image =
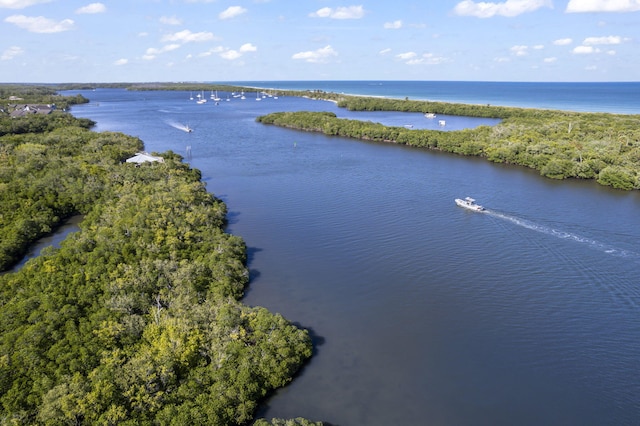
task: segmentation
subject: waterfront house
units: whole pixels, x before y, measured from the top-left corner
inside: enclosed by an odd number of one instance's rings
[[[140,164],[148,162],[164,162],[164,159],[161,157],[153,156],[145,152],[140,152],[135,155],[135,156],[130,158],[125,161],[128,163],[134,163],[139,165]]]
[[[55,105],[35,104],[21,104],[16,105],[8,105],[11,110],[10,115],[13,118],[26,116],[32,114],[48,115],[55,109]]]

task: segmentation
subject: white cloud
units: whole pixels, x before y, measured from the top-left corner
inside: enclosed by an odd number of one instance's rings
[[[600,50],[591,46],[578,46],[574,48],[572,52],[575,54],[591,54],[600,52]]]
[[[408,65],[418,65],[422,64],[435,65],[445,62],[447,62],[447,59],[443,57],[437,56],[431,53],[425,53],[419,56],[414,52],[407,52],[400,54],[396,55],[396,59],[397,58],[404,61]]]
[[[559,45],[559,46],[572,44],[573,42],[574,41],[570,38],[564,38],[562,39],[558,39],[554,41],[553,42],[554,45]]]
[[[229,49],[221,53],[220,55],[223,59],[232,60],[238,59],[243,54],[233,49]]]
[[[33,5],[47,3],[52,0],[0,0],[0,8],[15,9],[22,9]]]
[[[540,50],[544,49],[544,45],[535,45],[531,48],[535,50]]]
[[[172,51],[177,49],[181,47],[180,46],[179,44],[168,44],[163,47],[162,50],[164,52]]]
[[[209,50],[198,55],[200,57],[206,57],[210,56],[214,54],[218,54],[222,58],[228,60],[235,60],[239,58],[245,54],[245,53],[254,52],[258,50],[256,46],[251,43],[245,43],[238,49],[232,49],[220,46],[215,47]]]
[[[567,3],[566,13],[604,12],[631,12],[640,11],[640,0],[570,0],[568,4]]]
[[[448,62],[448,59],[444,57],[434,55],[434,54],[430,53],[426,53],[422,55],[423,59],[423,63],[424,62],[431,65],[435,65],[440,64],[446,62]]]
[[[20,55],[24,53],[23,49],[17,46],[12,46],[5,50],[0,56],[0,60],[11,60]]]
[[[39,33],[56,33],[66,31],[73,29],[74,21],[70,19],[65,19],[61,21],[55,21],[41,16],[35,17],[29,17],[22,15],[13,15],[5,18],[5,22],[12,23],[21,28],[25,29],[30,32]]]
[[[322,8],[315,12],[309,14],[310,17],[324,18],[339,19],[359,19],[363,17],[365,12],[362,5],[357,6],[339,7],[334,9],[327,7]]]
[[[487,18],[495,16],[513,17],[521,14],[535,11],[543,7],[552,7],[551,0],[508,0],[502,3],[486,2],[475,2],[471,0],[464,0],[455,6],[454,11],[457,15],[464,16],[472,16],[480,18]]]
[[[148,48],[143,56],[143,59],[147,60],[151,60],[155,59],[158,55],[163,53],[175,50],[181,47],[179,44],[168,44],[159,49],[157,48]]]
[[[293,55],[291,59],[301,59],[311,63],[325,63],[329,61],[333,57],[338,56],[338,54],[329,44],[323,48],[318,49],[314,51],[299,52]]]
[[[410,60],[416,57],[418,55],[414,52],[410,51],[410,52],[401,53],[396,55],[397,58],[401,60]]]
[[[545,58],[542,60],[546,63],[553,63],[557,61],[557,58],[555,57],[547,57],[549,58]]]
[[[516,56],[527,56],[529,47],[525,45],[515,45],[517,46],[512,46],[510,49],[511,53],[515,55]]]
[[[165,35],[162,39],[163,42],[170,41],[183,43],[194,42],[198,42],[209,41],[214,39],[213,33],[207,32],[203,32],[193,33],[189,30],[184,30],[179,32]]]
[[[403,25],[402,20],[396,20],[396,21],[384,23],[384,28],[387,29],[398,29],[402,28]]]
[[[584,45],[611,45],[620,44],[623,42],[623,38],[618,36],[607,36],[603,37],[590,37],[586,38],[583,42]]]
[[[225,20],[226,19],[230,19],[238,16],[247,12],[247,9],[240,6],[231,6],[219,14],[219,19]]]
[[[80,8],[75,11],[76,14],[96,14],[103,13],[107,10],[105,5],[101,3],[91,3],[91,4],[84,6]]]
[[[380,51],[379,52],[380,55],[384,55],[389,53],[393,50],[391,48],[387,48],[385,49],[384,49]]]
[[[253,52],[257,51],[257,47],[250,43],[245,43],[240,47],[239,51],[243,53],[249,52]]]
[[[170,17],[169,17],[164,16],[159,19],[160,23],[168,25],[180,25],[182,24],[182,20],[174,16]]]
[[[128,59],[121,58],[123,59],[119,59],[114,62],[114,65],[119,66],[125,65],[129,62]]]
[[[198,55],[198,56],[203,57],[211,56],[212,54],[224,52],[226,50],[221,46],[217,46],[209,50]]]

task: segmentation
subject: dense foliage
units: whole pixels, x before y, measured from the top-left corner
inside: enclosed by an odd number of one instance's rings
[[[499,124],[493,127],[486,126],[458,131],[418,130],[385,126],[378,123],[339,119],[333,113],[319,112],[281,112],[259,117],[259,122],[327,134],[361,139],[396,143],[439,150],[464,155],[482,156],[491,161],[526,166],[540,171],[543,176],[556,179],[572,178],[595,179],[598,183],[625,190],[640,189],[640,116],[567,112],[450,104],[443,104],[446,108],[437,108],[434,104],[373,98],[356,98],[346,104],[350,107],[409,111],[427,111],[438,113],[504,118]],[[412,109],[401,109],[401,105],[406,105]]]
[[[48,249],[17,272],[0,276],[0,424],[71,424],[245,424],[251,420],[258,401],[275,388],[285,385],[311,354],[310,336],[281,317],[261,308],[250,308],[238,302],[248,281],[244,241],[224,232],[226,206],[206,191],[199,174],[171,152],[163,154],[164,162],[135,165],[121,162],[142,147],[138,139],[115,133],[93,133],[71,118],[71,123],[40,127],[35,133],[6,134],[0,138],[0,232],[4,269],[14,261],[20,249],[70,215],[84,214],[80,232],[70,235],[58,249]]]
[[[76,104],[87,103],[89,100],[80,95],[74,96],[65,96],[59,95],[53,87],[41,85],[31,85],[27,86],[23,85],[4,84],[0,84],[0,118],[11,110],[10,105],[15,104],[28,104],[33,103],[55,105],[58,110],[66,110],[68,107]]]

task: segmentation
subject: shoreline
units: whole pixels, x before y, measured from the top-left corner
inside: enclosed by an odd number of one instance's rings
[[[640,94],[640,82],[510,82],[440,81],[396,81],[392,80],[350,81],[341,80],[331,81],[308,81],[237,82],[233,84],[246,84],[251,87],[269,87],[275,90],[294,91],[322,91],[339,95],[393,99],[407,99],[419,101],[457,103],[472,105],[487,105],[518,108],[524,108],[578,112],[606,113],[628,115],[640,115],[640,107],[635,100]],[[506,95],[494,95],[504,92],[504,88],[514,92]],[[380,90],[372,89],[371,82],[381,83],[375,86]],[[607,92],[607,86],[614,90]],[[546,95],[550,90],[551,96]]]

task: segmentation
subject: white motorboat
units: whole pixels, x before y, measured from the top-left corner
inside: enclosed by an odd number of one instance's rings
[[[455,199],[456,204],[461,207],[480,212],[485,210],[483,206],[476,204],[474,199],[470,197],[467,197],[463,199]]]

